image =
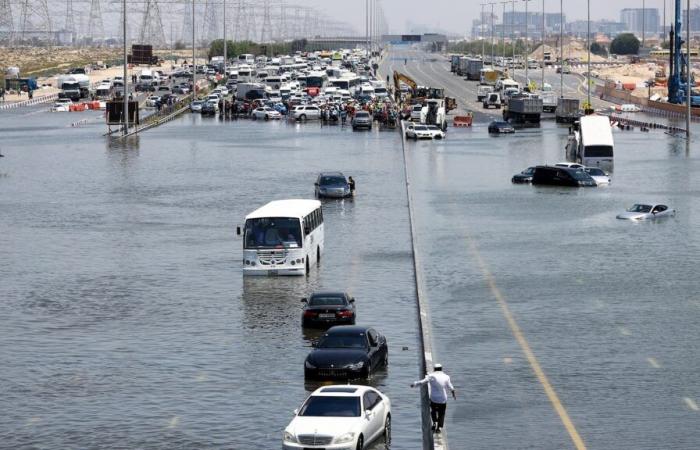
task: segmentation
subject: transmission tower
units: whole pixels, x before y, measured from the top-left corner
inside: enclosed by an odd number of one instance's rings
[[[66,13],[65,24],[64,29],[71,34],[72,43],[76,44],[78,39],[76,26],[75,21],[75,11],[73,7],[73,0],[66,0]]]
[[[181,33],[181,39],[182,43],[191,41],[192,35],[192,11],[191,13],[192,5],[192,0],[188,0],[185,2],[184,9],[182,15],[183,19]]]
[[[22,41],[29,38],[31,33],[36,37],[44,36],[49,43],[53,43],[53,32],[50,12],[49,11],[47,0],[22,0],[20,14],[20,37]]]
[[[102,16],[102,12],[100,0],[91,0],[90,9],[88,18],[87,31],[86,35],[91,40],[93,44],[97,41],[101,45],[104,39],[104,25]]]
[[[159,7],[157,0],[146,0],[145,8],[140,33],[139,32],[140,43],[153,45],[155,47],[162,47],[166,45],[165,34]]]
[[[12,12],[10,0],[0,0],[0,33],[5,33],[0,35],[0,37],[4,37],[6,40],[8,45],[12,45],[14,42],[14,25]]]
[[[207,0],[205,0],[204,7],[203,25],[202,28],[201,41],[202,45],[207,45],[214,39],[219,38],[218,28],[218,16],[216,6],[218,2]]]
[[[270,12],[270,0],[263,0],[263,18],[261,26],[260,35],[260,43],[266,43],[271,41],[272,24],[271,19]]]

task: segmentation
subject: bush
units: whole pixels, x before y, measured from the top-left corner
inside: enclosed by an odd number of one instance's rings
[[[631,33],[624,33],[617,36],[612,42],[610,48],[611,53],[621,55],[634,55],[638,54],[639,49],[640,45],[640,41]]]
[[[607,49],[602,45],[598,43],[593,43],[594,44],[591,44],[590,52],[594,54],[603,57],[607,57],[608,55]]]

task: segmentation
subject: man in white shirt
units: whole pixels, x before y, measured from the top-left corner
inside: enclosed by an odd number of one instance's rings
[[[431,412],[431,416],[433,424],[432,428],[436,433],[440,432],[444,425],[444,421],[447,403],[447,389],[451,391],[452,396],[456,401],[456,393],[449,376],[443,372],[442,364],[434,364],[434,372],[427,374],[425,378],[419,381],[412,383],[411,387],[428,383],[429,388],[429,392]]]

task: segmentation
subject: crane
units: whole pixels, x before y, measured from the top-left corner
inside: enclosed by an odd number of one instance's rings
[[[670,32],[670,74],[668,80],[668,99],[669,103],[678,104],[682,104],[686,103],[687,89],[692,89],[694,82],[692,75],[689,70],[687,55],[683,54],[682,49],[684,42],[682,38],[681,0],[675,0],[675,7],[674,24]],[[691,106],[700,106],[700,96],[691,96]]]

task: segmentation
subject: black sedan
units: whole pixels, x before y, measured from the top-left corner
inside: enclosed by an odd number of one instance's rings
[[[376,369],[388,365],[388,345],[385,337],[372,328],[360,326],[343,325],[332,327],[326,332],[315,346],[315,349],[306,357],[304,374],[307,379],[344,379],[369,378]]]
[[[504,121],[492,121],[487,128],[489,133],[497,134],[514,133],[515,131],[514,127],[508,122]]]
[[[511,179],[512,183],[531,183],[534,172],[536,167],[528,167],[528,168],[519,173],[514,175]]]
[[[302,327],[325,327],[335,325],[354,325],[356,316],[355,313],[355,299],[346,293],[342,292],[318,292],[312,294],[309,299],[304,298],[302,301],[305,305],[303,309],[302,318]]]

